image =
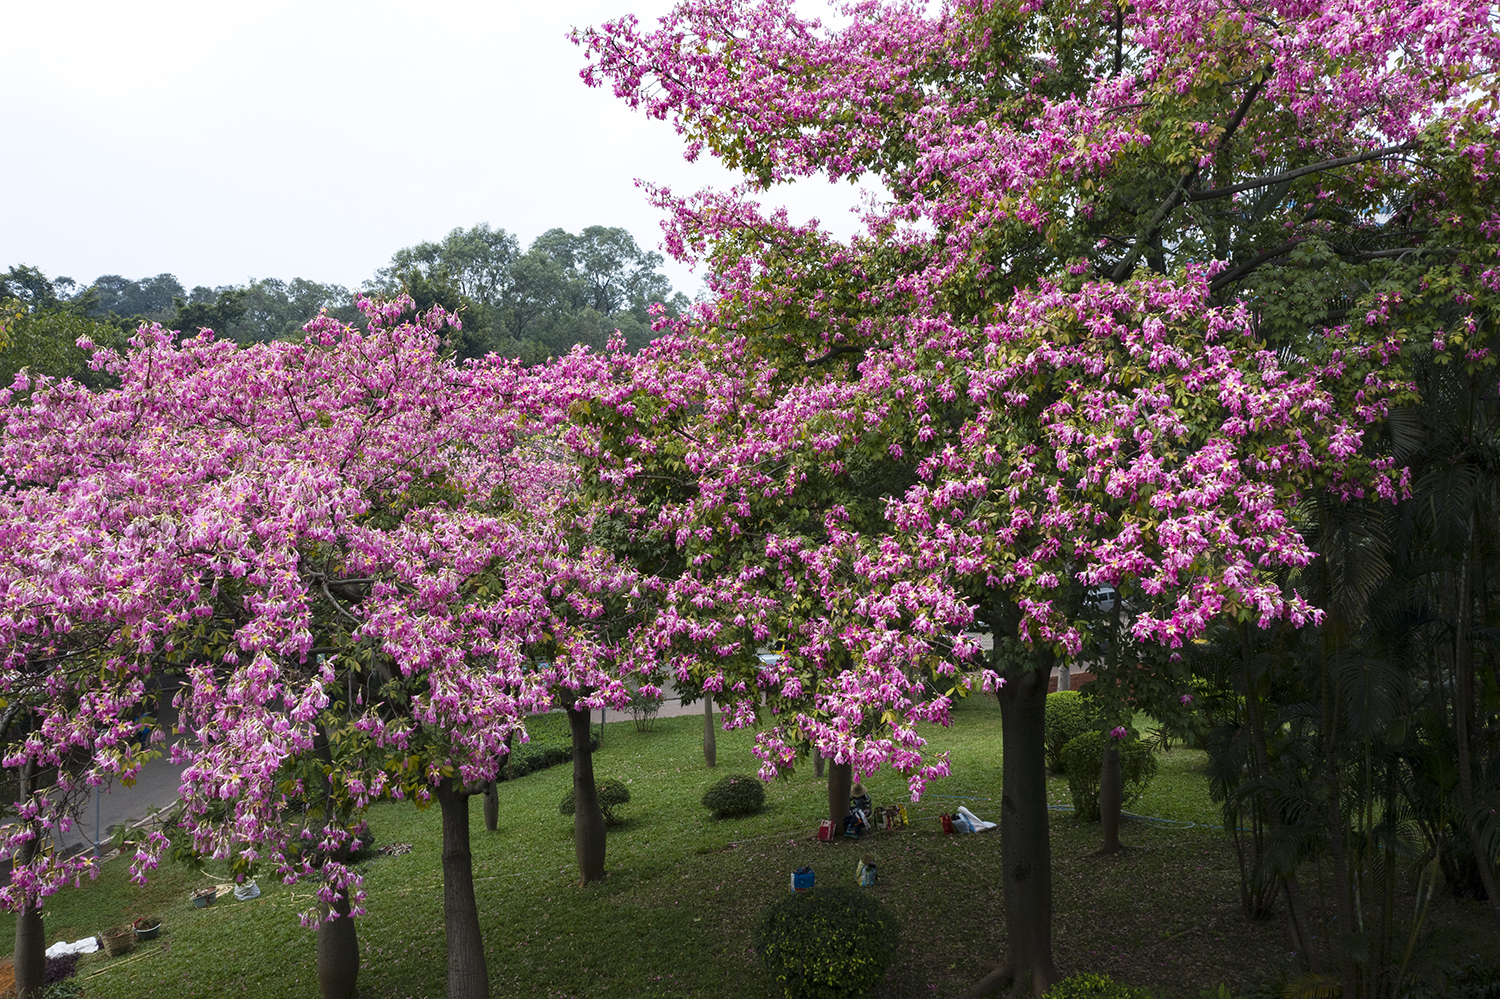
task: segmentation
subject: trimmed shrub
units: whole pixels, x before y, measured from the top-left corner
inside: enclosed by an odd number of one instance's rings
[[[765,797],[763,784],[757,777],[741,774],[725,776],[709,787],[702,798],[702,805],[711,811],[716,819],[755,814],[763,809]]]
[[[1082,698],[1078,691],[1056,691],[1046,696],[1044,731],[1046,765],[1053,773],[1060,774],[1065,772],[1066,761],[1061,757],[1064,746],[1073,739],[1091,729],[1096,723],[1097,711],[1092,703]]]
[[[1087,973],[1072,976],[1060,981],[1044,993],[1043,999],[1151,999],[1150,990],[1125,985],[1117,982],[1105,975]]]
[[[624,820],[615,813],[615,809],[631,800],[630,791],[624,783],[615,779],[601,779],[596,782],[596,793],[601,811],[607,825],[618,825]],[[571,786],[560,803],[560,813],[567,816],[573,816],[576,808],[574,790]]]
[[[1096,730],[1087,732],[1071,740],[1063,750],[1069,789],[1076,815],[1080,821],[1091,822],[1100,820],[1099,788],[1106,735]],[[1158,763],[1150,746],[1133,734],[1119,744],[1123,791],[1122,806],[1127,807],[1139,798],[1156,774]]]
[[[844,999],[865,995],[882,980],[899,940],[899,926],[894,916],[869,891],[839,886],[828,886],[788,895],[760,914],[751,938],[756,953],[788,999]]]

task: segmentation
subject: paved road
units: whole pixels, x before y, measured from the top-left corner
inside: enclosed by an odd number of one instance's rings
[[[78,817],[78,825],[62,835],[54,831],[54,838],[63,850],[92,849],[97,837],[107,853],[111,826],[134,821],[145,817],[155,808],[165,808],[177,800],[182,766],[168,762],[164,750],[162,757],[144,765],[133,786],[127,787],[117,780],[111,787],[97,789],[92,799],[84,805]],[[160,722],[164,731],[170,734],[176,723],[176,712],[169,704],[163,707]]]

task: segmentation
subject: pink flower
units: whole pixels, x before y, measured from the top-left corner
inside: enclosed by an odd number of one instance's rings
[[[1183,694],[1180,698],[1180,703],[1183,705],[1188,705],[1192,703],[1193,699],[1193,694]]]
[[[1118,726],[1112,730],[1111,729],[1110,735],[1117,740],[1123,740],[1127,734],[1127,730],[1122,726]]]

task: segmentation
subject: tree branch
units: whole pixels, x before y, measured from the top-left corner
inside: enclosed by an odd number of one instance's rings
[[[1247,275],[1266,262],[1289,252],[1303,241],[1300,237],[1267,249],[1249,260],[1233,267],[1214,278],[1209,285],[1209,290],[1212,294]]]
[[[868,345],[840,345],[831,347],[823,354],[805,362],[809,366],[816,366],[827,362],[839,356],[855,353],[863,353],[870,349],[889,349],[893,344],[887,343]]]
[[[1452,252],[1443,248],[1435,248],[1415,246],[1400,247],[1374,251],[1353,251],[1352,255],[1358,259],[1371,259],[1391,257],[1398,257],[1410,254],[1440,252]]]
[[[1209,200],[1226,197],[1248,190],[1275,185],[1315,173],[1393,155],[1412,148],[1413,143],[1407,142],[1345,157],[1325,161],[1277,174],[1207,191],[1192,192],[1186,196],[1190,202]]]
[[[363,624],[360,620],[344,607],[332,594],[329,589],[326,576],[318,572],[317,577],[322,592],[335,609],[338,612],[356,624]]]
[[[1117,283],[1124,280],[1133,270],[1138,259],[1147,246],[1155,243],[1165,220],[1186,198],[1192,199],[1187,190],[1197,178],[1200,167],[1195,163],[1192,168],[1182,175],[1166,199],[1158,208],[1127,254],[1116,265],[1110,273],[1110,279]],[[1271,71],[1268,65],[1265,76],[1251,85],[1214,148],[1216,153],[1224,149],[1242,123],[1250,108],[1259,95]]]

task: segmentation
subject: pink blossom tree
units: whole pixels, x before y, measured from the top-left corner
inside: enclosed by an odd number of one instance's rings
[[[1252,10],[1205,3],[1044,7],[1030,3],[848,4],[829,28],[779,0],[682,3],[650,31],[628,17],[574,35],[592,59],[582,76],[679,129],[692,159],[706,150],[746,176],[744,188],[683,198],[656,188],[672,252],[710,262],[714,301],[666,331],[637,395],[614,402],[601,480],[626,483],[676,473],[658,524],[746,588],[712,617],[811,649],[832,638],[851,653],[848,669],[807,655],[815,698],[847,691],[854,715],[886,705],[901,681],[866,687],[888,648],[964,650],[956,631],[976,619],[993,632],[1004,727],[1003,867],[1010,952],[981,986],[1040,994],[1054,979],[1041,725],[1047,673],[1095,642],[1083,610],[1091,588],[1109,585],[1139,606],[1133,637],[1175,649],[1219,619],[1257,625],[1318,620],[1294,580],[1313,555],[1289,513],[1311,489],[1395,499],[1406,483],[1371,431],[1407,390],[1401,364],[1414,328],[1463,329],[1463,299],[1417,309],[1399,288],[1458,282],[1477,292],[1497,235],[1479,212],[1453,211],[1447,185],[1487,185],[1493,170],[1496,22],[1489,3],[1280,3]],[[758,208],[752,194],[811,175],[879,181],[865,211],[866,233],[845,244]],[[845,597],[862,627],[809,634],[757,606],[790,577],[818,581],[822,601]],[[823,483],[859,493],[861,465],[889,459],[912,464],[913,482],[889,482],[879,527],[853,519]],[[815,714],[798,712],[760,737],[772,767],[791,760],[790,741],[821,729]],[[822,506],[824,527],[783,535],[788,512]],[[654,435],[627,422],[653,405]]]
[[[120,389],[93,395],[71,383],[16,384],[29,398],[4,412],[6,459],[14,484],[5,509],[5,686],[9,697],[25,693],[37,723],[6,759],[28,773],[50,772],[57,792],[134,773],[142,756],[126,735],[149,682],[178,670],[188,678],[179,702],[191,737],[171,747],[184,769],[182,832],[199,854],[272,866],[287,879],[319,878],[321,907],[303,916],[319,927],[320,978],[328,995],[350,994],[359,957],[350,918],[361,910],[360,879],[340,858],[359,845],[357,813],[378,797],[437,798],[443,813],[450,995],[489,994],[469,864],[468,789],[493,777],[525,713],[548,708],[560,666],[540,667],[527,651],[539,634],[561,635],[551,589],[592,569],[585,558],[561,568],[546,511],[558,477],[538,458],[507,395],[520,378],[515,367],[490,369],[481,377],[440,360],[437,332],[447,318],[437,311],[414,324],[393,322],[410,303],[365,304],[368,332],[319,319],[303,341],[241,349],[205,334],[178,345],[164,330],[142,330],[127,353],[95,358],[121,379]],[[80,862],[28,855],[39,822],[67,819],[65,796],[35,792],[11,832],[22,861],[4,903],[39,915],[41,899],[81,872]],[[137,854],[138,877],[154,866],[168,840],[159,834]],[[63,764],[87,760],[80,775]]]

